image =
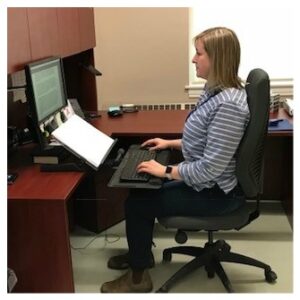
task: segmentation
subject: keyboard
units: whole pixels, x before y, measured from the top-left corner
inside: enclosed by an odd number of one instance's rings
[[[147,173],[137,173],[136,169],[139,164],[144,161],[148,161],[156,158],[156,152],[143,149],[133,148],[135,149],[129,149],[126,154],[127,158],[127,162],[122,170],[120,177],[120,181],[127,182],[148,182],[151,177],[151,175]]]

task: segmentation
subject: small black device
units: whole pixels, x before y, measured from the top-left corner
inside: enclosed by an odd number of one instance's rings
[[[114,160],[113,165],[118,166],[120,163],[125,153],[125,150],[121,148],[120,148],[117,153],[117,155],[115,159]]]
[[[31,133],[29,129],[27,128],[21,129],[17,129],[17,127],[15,126],[8,126],[7,137],[7,145],[8,155],[9,155],[14,152],[15,149],[20,145],[28,144],[29,143],[33,141],[33,138]]]
[[[9,185],[13,184],[16,179],[17,179],[18,175],[17,173],[8,173],[7,176],[7,181]]]
[[[7,137],[7,141],[8,153],[11,153],[19,144],[19,139],[18,132],[16,126],[8,126]]]
[[[110,117],[115,117],[122,116],[123,113],[120,107],[118,106],[111,106],[113,107],[109,107],[108,112],[107,112]]]

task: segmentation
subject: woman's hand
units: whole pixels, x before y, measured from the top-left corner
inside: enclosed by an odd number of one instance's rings
[[[162,165],[156,161],[155,160],[151,160],[149,161],[145,161],[141,163],[137,166],[137,172],[140,173],[142,172],[150,174],[154,176],[164,178],[166,174],[166,166]],[[178,167],[176,166],[172,166],[172,170],[171,175],[172,179],[178,180],[182,180],[182,179],[178,172]]]
[[[155,139],[150,139],[144,142],[141,146],[142,147],[149,147],[150,152],[151,151],[156,150],[167,149],[169,146],[169,141],[164,139],[158,138],[153,138]]]
[[[165,177],[165,174],[166,166],[161,165],[161,164],[154,160],[149,160],[151,161],[145,161],[141,163],[137,166],[137,172],[139,173],[143,173],[141,172],[147,173],[153,175],[157,177]]]

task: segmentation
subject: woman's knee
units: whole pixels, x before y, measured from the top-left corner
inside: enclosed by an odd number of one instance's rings
[[[132,193],[132,191],[127,199],[126,198],[125,205],[125,214],[127,215],[131,213],[141,213],[143,209],[144,206],[145,208],[145,205],[141,205],[144,201],[143,202],[144,199],[136,193]]]
[[[131,196],[130,194],[129,197],[126,199],[125,204],[125,213],[132,211],[135,207],[136,206],[135,203],[137,203],[137,199],[136,198]]]
[[[131,214],[146,215],[150,215],[154,213],[157,209],[157,205],[159,205],[155,199],[159,199],[154,195],[150,193],[143,193],[140,191],[135,191],[130,193],[129,197],[126,199],[125,204],[125,214],[127,215]]]

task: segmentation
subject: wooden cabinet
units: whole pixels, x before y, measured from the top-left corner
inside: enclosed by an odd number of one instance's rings
[[[60,56],[64,58],[64,62],[65,76],[69,98],[77,98],[84,110],[97,110],[97,96],[95,75],[82,68],[82,65],[94,65],[94,56],[93,49],[96,44],[93,8],[8,8],[8,56],[7,73],[13,73],[22,70],[27,63],[51,56]]]
[[[7,11],[8,16],[7,21],[8,26],[7,31],[7,44],[8,48],[7,63],[7,72],[12,73],[19,70],[23,67],[24,62],[28,62],[31,61],[31,51],[29,35],[29,31],[27,19],[27,12],[26,8],[8,8]]]
[[[60,53],[63,57],[72,55],[76,53],[81,49],[80,44],[80,36],[79,34],[80,30],[79,15],[80,9],[74,8],[57,8],[58,25],[59,31],[58,36],[60,48]],[[90,30],[94,30],[93,28]],[[88,47],[91,48],[93,47]]]
[[[88,174],[83,182],[82,181],[74,196],[74,214],[75,223],[93,232],[98,233],[107,229],[116,224],[124,219],[124,205],[129,193],[129,189],[109,188],[107,185],[114,171],[111,167],[102,167],[99,171],[92,174]]]
[[[80,43],[81,51],[83,51],[96,46],[95,30],[94,21],[94,15],[93,8],[83,8],[79,9],[79,21],[80,27],[79,25],[80,31]]]
[[[31,46],[32,60],[36,60],[48,57],[52,55],[59,55],[60,53],[59,43],[58,36],[59,28],[58,30],[57,14],[57,10],[54,8],[28,8],[27,11],[28,17],[29,31]]]
[[[7,68],[9,73],[15,72],[24,68],[24,65],[32,61],[55,55],[66,57],[94,48],[96,44],[95,33],[93,8],[8,8],[8,64]]]

